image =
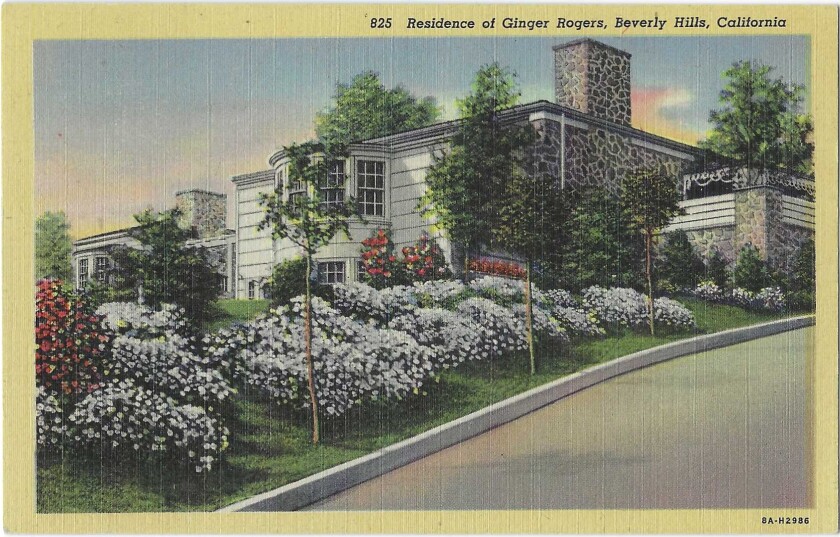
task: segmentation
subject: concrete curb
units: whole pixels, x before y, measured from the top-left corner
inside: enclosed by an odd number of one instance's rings
[[[803,316],[756,325],[683,340],[635,353],[587,369],[515,396],[423,433],[364,456],[295,482],[222,508],[219,512],[262,511],[294,511],[330,496],[518,418],[576,392],[620,375],[674,358],[706,351],[813,325],[815,321],[813,316]]]

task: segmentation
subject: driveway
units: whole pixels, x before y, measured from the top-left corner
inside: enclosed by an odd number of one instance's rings
[[[813,356],[814,327],[809,327],[659,364],[599,384],[490,431],[309,506],[315,510],[568,509],[586,509],[806,507],[809,464],[806,419],[806,357]]]

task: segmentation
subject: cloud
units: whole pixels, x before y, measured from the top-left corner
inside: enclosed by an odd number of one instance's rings
[[[695,96],[688,89],[677,87],[642,87],[631,92],[632,116],[633,127],[661,136],[693,145],[702,137],[702,133],[694,128],[695,123],[694,119],[696,102]]]

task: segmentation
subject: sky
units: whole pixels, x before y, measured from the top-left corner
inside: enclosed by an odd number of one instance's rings
[[[445,119],[455,118],[454,100],[465,95],[479,66],[496,61],[516,72],[523,103],[554,99],[552,46],[571,39],[563,37],[485,38],[388,38],[119,41],[37,41],[34,48],[35,212],[65,211],[74,239],[133,225],[133,215],[148,207],[159,211],[173,206],[175,191],[199,187],[229,194],[229,226],[233,215],[233,175],[268,169],[267,158],[283,145],[312,138],[314,115],[328,107],[337,82],[349,82],[356,73],[375,70],[387,88],[400,85],[417,96],[435,96]],[[776,76],[803,85],[808,77],[809,49],[807,37],[626,37],[597,39],[631,53],[632,126],[693,145],[708,132],[708,112],[718,106],[717,97],[723,85],[721,73],[737,60],[751,60],[774,66]]]

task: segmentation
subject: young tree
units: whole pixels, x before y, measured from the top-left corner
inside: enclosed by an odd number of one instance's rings
[[[675,216],[680,214],[679,199],[676,180],[663,175],[653,170],[641,170],[630,174],[623,179],[621,196],[624,208],[628,211],[631,221],[642,233],[645,243],[645,270],[647,283],[649,323],[651,335],[654,335],[653,278],[652,250],[654,236],[658,230],[666,225]]]
[[[531,177],[520,169],[515,169],[508,180],[506,189],[500,195],[498,206],[498,223],[493,229],[493,235],[498,245],[525,258],[525,290],[524,294],[526,337],[528,342],[531,374],[535,374],[537,368],[534,345],[533,328],[532,289],[532,265],[534,260],[543,256],[546,248],[558,235],[560,220],[557,215],[562,214],[562,195],[554,189],[553,180],[545,175]]]
[[[315,376],[312,354],[312,290],[311,275],[313,271],[313,258],[318,249],[326,245],[340,232],[349,238],[348,220],[354,213],[352,200],[327,204],[322,201],[319,187],[326,181],[332,159],[331,155],[325,154],[318,158],[313,158],[320,147],[316,144],[309,143],[300,145],[294,144],[284,149],[289,159],[288,181],[303,184],[305,194],[293,197],[284,197],[281,189],[269,195],[261,194],[261,201],[266,213],[260,225],[260,229],[271,228],[274,239],[284,239],[299,247],[306,262],[305,273],[304,334],[308,385],[312,415],[312,443],[318,445],[319,439],[318,400],[315,385]]]
[[[483,67],[477,72],[470,95],[457,102],[461,123],[448,152],[435,156],[435,161],[426,176],[427,189],[419,204],[425,216],[435,218],[438,226],[446,230],[450,238],[464,248],[464,281],[468,279],[469,256],[471,249],[490,242],[498,214],[497,207],[498,194],[517,169],[521,169],[525,157],[523,150],[533,139],[533,131],[529,125],[518,127],[503,126],[499,116],[500,111],[515,105],[520,95],[515,80],[515,74],[494,63]]]
[[[205,251],[201,248],[187,246],[187,241],[192,238],[192,232],[178,226],[179,210],[174,209],[158,213],[148,210],[133,216],[139,225],[131,229],[130,235],[140,243],[140,249],[124,246],[115,248],[110,252],[115,264],[110,274],[117,292],[129,293],[137,299],[142,291],[143,302],[156,309],[163,303],[176,304],[184,308],[190,318],[199,322],[209,317],[213,303],[218,295],[217,273],[212,269]]]
[[[808,174],[812,172],[813,145],[810,141],[813,129],[811,116],[801,112],[804,98],[804,87],[787,83],[780,79],[771,78],[772,67],[740,60],[723,73],[726,84],[719,97],[722,108],[711,112],[709,120],[713,127],[707,139],[701,142],[701,146],[723,156],[731,158],[750,169],[769,170],[785,170]]]
[[[63,212],[47,212],[38,217],[35,223],[35,272],[36,280],[47,278],[59,279],[65,281],[71,281],[73,273],[71,258],[72,243],[69,234],[70,226]]]
[[[698,255],[684,230],[676,230],[665,235],[665,242],[661,250],[659,275],[661,279],[666,281],[676,288],[683,289],[695,286],[706,271],[702,258]]]
[[[730,272],[727,262],[717,249],[714,249],[705,261],[705,274],[707,279],[712,281],[722,289],[728,288],[730,284]]]
[[[429,125],[438,119],[440,111],[432,97],[417,99],[400,86],[393,89],[386,89],[375,72],[368,71],[355,76],[350,84],[338,84],[333,99],[333,105],[327,110],[317,114],[315,122],[316,135],[323,144],[333,152],[339,153],[351,142],[383,136]]]

